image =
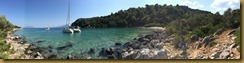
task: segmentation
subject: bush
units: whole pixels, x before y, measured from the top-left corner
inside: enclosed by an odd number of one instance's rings
[[[196,34],[200,37],[205,37],[207,35],[198,27],[194,29],[193,28],[192,35]]]
[[[6,41],[2,40],[0,42],[0,52],[8,51],[10,47],[10,44],[7,44]]]
[[[239,27],[235,33],[234,33],[237,37],[234,41],[238,46],[242,45],[240,43],[240,29]],[[238,48],[238,51],[240,51],[240,48]]]
[[[8,58],[8,54],[4,53],[0,53],[0,59],[7,59]]]

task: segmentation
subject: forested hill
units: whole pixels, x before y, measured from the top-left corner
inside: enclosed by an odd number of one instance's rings
[[[203,16],[215,15],[210,12],[196,9],[192,9],[186,6],[182,6],[176,5],[177,6],[167,5],[160,5],[156,4],[154,5],[145,5],[145,7],[131,8],[130,8],[127,10],[121,10],[115,13],[111,13],[111,15],[98,17],[86,18],[80,18],[76,20],[76,21],[72,23],[72,26],[79,26],[83,28],[86,27],[123,27],[136,27],[153,26],[165,26],[165,24],[169,24],[168,23],[177,19],[183,19],[181,18],[187,19],[191,17],[200,15]]]

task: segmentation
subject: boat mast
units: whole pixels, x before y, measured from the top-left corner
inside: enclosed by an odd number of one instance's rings
[[[66,23],[68,26],[69,28],[70,24],[70,0],[68,0],[68,14]]]

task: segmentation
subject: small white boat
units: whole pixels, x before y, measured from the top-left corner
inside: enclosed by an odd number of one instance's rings
[[[74,31],[72,29],[68,28],[64,28],[63,31],[63,33],[74,33]]]
[[[50,30],[50,28],[46,28],[45,30]]]

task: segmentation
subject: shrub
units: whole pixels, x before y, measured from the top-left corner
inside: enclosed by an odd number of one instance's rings
[[[0,42],[0,52],[8,51],[10,47],[10,44],[7,44],[6,41],[2,40]]]
[[[237,37],[234,41],[239,47],[240,45],[240,29],[239,27],[235,33],[234,33]],[[240,48],[238,48],[238,51],[240,51]]]
[[[192,35],[197,34],[199,37],[203,37],[207,35],[198,27],[194,29],[193,28]]]
[[[0,59],[7,59],[8,58],[8,54],[4,53],[0,53]]]

